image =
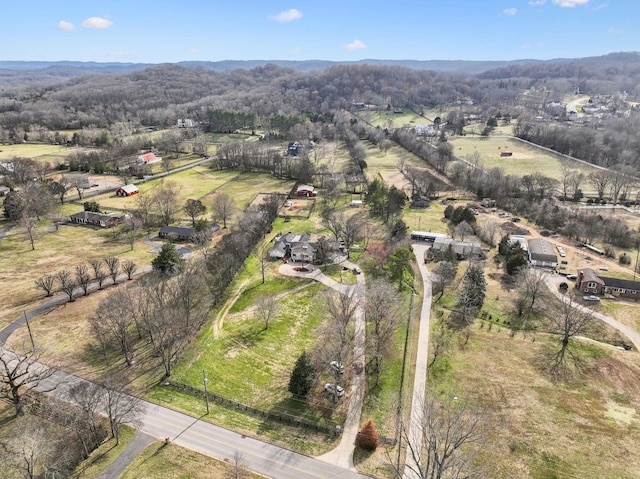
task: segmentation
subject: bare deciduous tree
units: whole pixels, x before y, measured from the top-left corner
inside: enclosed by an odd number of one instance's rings
[[[212,207],[213,221],[223,221],[223,228],[227,228],[227,222],[235,213],[237,209],[234,200],[228,195],[223,193],[219,193],[214,196]]]
[[[70,271],[66,270],[62,270],[56,273],[56,277],[60,285],[60,289],[68,296],[70,302],[74,301],[74,291],[76,287],[76,284]]]
[[[178,195],[180,188],[176,182],[172,181],[163,181],[154,191],[153,195],[154,205],[162,219],[163,224],[168,225],[174,221],[174,215],[178,210]]]
[[[489,422],[488,415],[476,409],[466,402],[457,400],[446,402],[431,397],[424,401],[420,420],[410,426],[417,429],[418,434],[409,434],[409,425],[402,428],[401,434],[406,445],[405,476],[409,470],[411,476],[421,479],[450,478],[468,479],[481,476],[481,472],[474,463],[476,455],[486,443],[487,429]],[[394,469],[401,476],[400,465],[393,464]]]
[[[23,397],[25,392],[38,386],[48,378],[52,376],[55,371],[39,363],[40,352],[34,350],[21,354],[4,349],[0,351],[0,398],[4,398],[10,400],[16,412],[16,416],[21,416],[24,412],[23,408],[24,406]]]
[[[402,304],[400,295],[391,284],[382,279],[376,279],[368,283],[365,304],[365,318],[369,328],[366,336],[367,348],[367,370],[373,381],[373,387],[377,386],[384,369],[384,359],[392,346],[394,338],[400,319]]]
[[[104,262],[106,263],[108,269],[114,285],[116,284],[118,274],[120,265],[118,258],[112,256],[104,258]]]
[[[132,312],[133,308],[129,305],[131,298],[125,290],[117,289],[107,297],[100,301],[95,315],[89,320],[91,328],[105,353],[110,343],[115,343],[122,354],[124,359],[128,366],[133,365],[133,351],[132,330],[134,323],[134,318]]]
[[[277,316],[279,307],[276,297],[273,295],[265,295],[258,300],[256,304],[256,316],[263,322],[265,326],[265,330],[269,329],[270,322]]]
[[[97,259],[90,261],[90,263],[93,270],[95,280],[98,284],[98,289],[102,289],[103,284],[106,277],[106,275],[102,267],[102,261]]]
[[[55,285],[55,276],[51,275],[45,275],[35,280],[36,287],[46,292],[46,296],[49,297],[51,296]]]
[[[135,273],[136,269],[136,264],[132,261],[127,260],[129,261],[124,261],[122,264],[122,268],[126,275],[128,280],[131,280],[134,273]]]
[[[457,273],[457,269],[455,265],[448,261],[441,261],[438,265],[434,272],[433,284],[433,292],[439,295],[436,301],[438,301],[444,294],[447,287],[451,285],[452,282],[455,278]]]
[[[134,426],[138,424],[144,411],[144,403],[137,397],[128,395],[121,391],[121,384],[117,378],[112,378],[107,380],[103,386],[104,395],[105,411],[109,420],[112,436],[116,441],[119,445],[121,426],[127,424]]]
[[[560,336],[560,347],[550,351],[547,358],[547,368],[554,377],[560,379],[570,377],[572,372],[572,367],[579,371],[581,364],[580,357],[574,350],[572,346],[572,339],[579,335],[584,334],[593,323],[593,316],[592,312],[585,308],[581,308],[573,302],[570,297],[565,297],[561,302],[560,307],[555,309],[549,316],[551,333]]]
[[[83,291],[85,296],[88,294],[88,289],[90,285],[91,279],[88,268],[85,264],[77,264],[75,271],[76,275],[76,280],[77,284],[81,287]]]

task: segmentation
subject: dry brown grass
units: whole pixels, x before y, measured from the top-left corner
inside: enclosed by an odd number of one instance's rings
[[[149,265],[154,256],[150,251],[150,247],[137,240],[131,252],[129,243],[123,238],[116,238],[117,229],[100,229],[96,227],[65,225],[57,231],[41,231],[35,245],[36,249],[32,251],[20,228],[16,228],[0,241],[0,312],[0,325],[4,326],[21,315],[24,309],[30,310],[47,300],[41,290],[36,289],[34,281],[42,275],[55,273],[65,269],[73,271],[78,264],[87,263],[93,259],[101,259],[108,256],[117,256],[121,261],[132,260],[139,268]]]

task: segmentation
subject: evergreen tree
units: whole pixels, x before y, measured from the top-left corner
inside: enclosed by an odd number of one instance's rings
[[[288,390],[294,395],[300,397],[306,397],[313,385],[316,374],[316,369],[312,362],[309,354],[305,350],[297,360],[289,381]]]
[[[162,248],[158,256],[152,260],[152,266],[154,271],[158,271],[163,274],[170,274],[178,272],[181,270],[184,264],[184,260],[180,252],[178,252],[174,244],[170,243],[165,243]]]

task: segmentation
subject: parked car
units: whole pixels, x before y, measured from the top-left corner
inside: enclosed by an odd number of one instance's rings
[[[569,274],[565,277],[569,280],[573,280],[573,281],[577,280],[577,275],[573,274]]]
[[[338,397],[342,397],[344,394],[344,388],[338,385],[330,383],[325,383],[324,388],[325,392],[332,394]]]
[[[344,374],[345,369],[343,365],[337,361],[331,361],[330,364],[331,369],[338,374]]]
[[[361,270],[358,268],[356,267],[352,269],[353,273],[353,274],[357,275],[361,274]]]
[[[600,297],[595,295],[585,295],[584,297],[583,295],[583,300],[588,301],[600,301]]]

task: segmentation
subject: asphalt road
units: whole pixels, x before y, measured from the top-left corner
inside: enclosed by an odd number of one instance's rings
[[[248,469],[270,478],[283,479],[331,479],[335,478],[362,479],[369,477],[313,458],[290,450],[248,437],[202,420],[146,401],[142,401],[145,411],[136,427],[141,431],[155,438],[163,440],[167,437],[173,443],[220,460],[231,460],[237,451]],[[57,370],[51,377],[41,383],[37,389],[65,400],[69,400],[67,392],[70,386],[79,382],[87,382],[82,378]]]

